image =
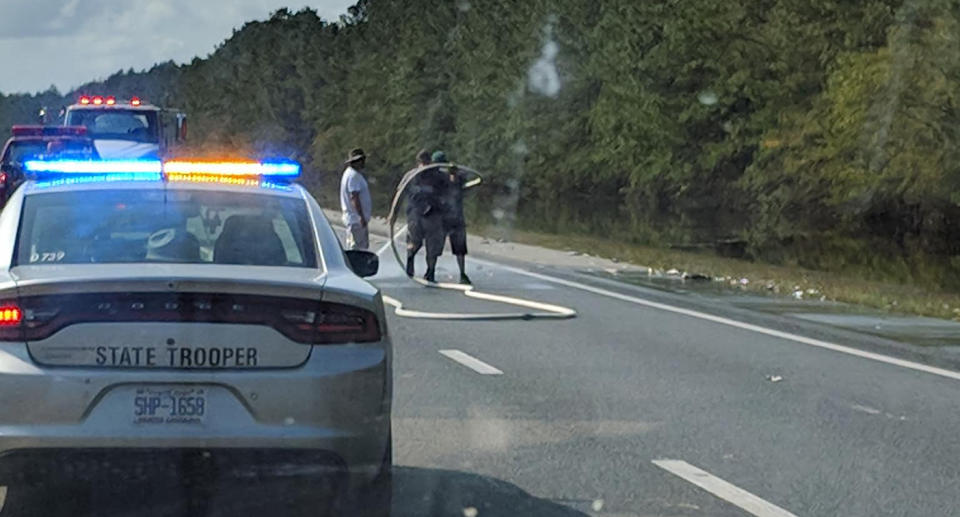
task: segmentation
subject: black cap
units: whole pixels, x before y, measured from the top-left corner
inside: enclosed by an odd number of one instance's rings
[[[348,164],[353,163],[357,161],[365,160],[366,157],[364,151],[360,148],[354,148],[350,153],[348,159],[343,163]]]
[[[422,149],[417,153],[416,160],[424,164],[429,164],[431,161],[431,154],[426,149]]]

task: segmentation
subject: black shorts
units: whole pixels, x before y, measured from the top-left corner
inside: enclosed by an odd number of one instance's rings
[[[420,216],[408,219],[407,240],[408,254],[418,252],[420,248],[426,245],[426,252],[428,257],[437,257],[442,254],[445,236],[441,219],[436,216]]]
[[[449,238],[452,253],[455,255],[465,255],[468,253],[467,246],[467,237],[465,225],[462,221],[451,223],[443,225],[446,234]]]

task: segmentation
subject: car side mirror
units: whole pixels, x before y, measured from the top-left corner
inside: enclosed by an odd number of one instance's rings
[[[352,269],[358,276],[366,278],[376,275],[379,269],[379,257],[372,252],[360,250],[347,250],[345,253]]]

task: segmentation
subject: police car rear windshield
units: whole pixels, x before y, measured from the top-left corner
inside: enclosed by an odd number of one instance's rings
[[[316,267],[315,246],[307,209],[302,200],[261,194],[180,190],[173,191],[155,190],[139,191],[113,190],[32,194],[26,197],[17,243],[16,265],[110,263],[138,263],[235,264],[263,266]]]
[[[24,161],[35,159],[54,153],[59,157],[64,158],[83,159],[87,160],[97,158],[98,154],[89,141],[84,139],[64,138],[53,138],[51,139],[19,140],[11,142],[2,160],[4,164],[11,164],[22,165]]]
[[[95,139],[127,140],[146,143],[159,143],[159,123],[156,111],[140,110],[129,110],[113,108],[107,109],[76,109],[69,111],[66,117],[66,125],[81,125],[86,127],[88,136]]]
[[[13,141],[7,149],[6,155],[1,159],[5,163],[12,163],[19,164],[28,159],[35,158],[46,152],[48,144],[44,141]]]

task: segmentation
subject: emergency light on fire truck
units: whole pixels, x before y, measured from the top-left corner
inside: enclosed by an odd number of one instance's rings
[[[161,159],[169,155],[172,150],[186,141],[187,125],[187,115],[180,109],[147,104],[140,97],[134,96],[127,99],[119,99],[113,95],[93,95],[83,94],[74,105],[65,107],[63,125],[85,125],[88,129],[87,136],[92,139],[100,157],[107,159]]]
[[[79,104],[84,105],[103,105],[112,106],[117,104],[117,100],[115,96],[88,96],[84,95],[79,98]],[[143,103],[139,97],[133,97],[127,102],[133,106],[139,106]]]

